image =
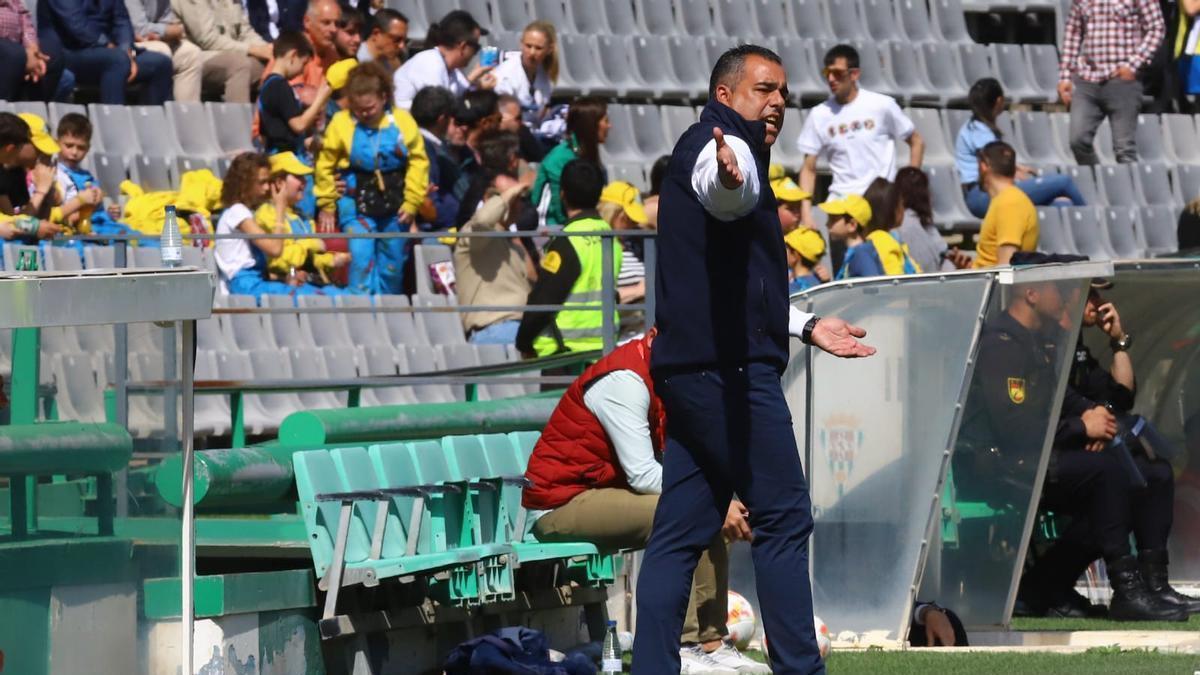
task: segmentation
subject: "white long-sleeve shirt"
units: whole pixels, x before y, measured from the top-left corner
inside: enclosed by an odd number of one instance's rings
[[[394,101],[397,107],[407,110],[411,108],[413,98],[423,88],[429,86],[438,86],[448,89],[456,98],[460,98],[472,87],[460,68],[450,71],[439,48],[431,48],[418,53],[405,62],[393,75],[394,91]]]
[[[725,143],[734,151],[743,180],[742,186],[732,189],[725,188],[719,178],[715,139],[708,141],[697,157],[692,176],[692,186],[704,208],[717,219],[728,222],[748,214],[757,203],[761,188],[754,156],[746,142],[738,137],[725,134]]]

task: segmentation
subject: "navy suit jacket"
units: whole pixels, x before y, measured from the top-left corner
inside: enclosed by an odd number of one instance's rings
[[[279,32],[292,31],[303,32],[303,17],[308,5],[307,0],[278,0],[279,15],[278,28]],[[246,0],[245,4],[249,20],[255,31],[265,40],[269,42],[274,39],[271,35],[269,29],[270,20],[266,0]]]
[[[40,0],[37,6],[39,42],[53,46],[60,46],[68,50],[78,50],[93,47],[105,47],[109,42],[127,52],[133,49],[134,33],[124,0]]]

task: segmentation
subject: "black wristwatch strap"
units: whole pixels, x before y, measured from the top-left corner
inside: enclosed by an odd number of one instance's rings
[[[820,318],[820,317],[814,315],[805,325],[801,334],[801,341],[805,344],[811,345],[812,343],[811,337],[814,330]]]

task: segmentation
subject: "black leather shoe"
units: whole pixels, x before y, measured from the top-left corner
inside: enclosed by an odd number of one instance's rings
[[[1187,621],[1188,615],[1187,611],[1181,607],[1160,600],[1148,590],[1146,584],[1141,575],[1137,559],[1131,554],[1116,560],[1106,561],[1109,578],[1113,591],[1113,595],[1109,608],[1109,618],[1118,621]]]
[[[1189,614],[1200,613],[1200,599],[1191,597],[1178,592],[1169,584],[1168,563],[1168,554],[1166,550],[1144,550],[1139,552],[1139,558],[1140,570],[1149,592],[1160,601],[1181,608]]]

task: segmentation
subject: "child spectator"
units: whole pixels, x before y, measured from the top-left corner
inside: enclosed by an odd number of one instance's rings
[[[778,205],[777,209],[782,231],[785,235],[796,229],[801,220],[802,204],[805,200],[811,199],[811,194],[801,188],[788,176],[784,167],[778,164],[772,164],[769,168],[769,182]]]
[[[62,224],[61,212],[54,209],[61,206],[61,195],[57,186],[52,158],[60,149],[57,143],[51,135],[45,122],[40,116],[32,113],[19,113],[19,117],[28,125],[30,132],[30,145],[23,148],[20,155],[21,165],[25,172],[25,186],[27,201],[21,209],[21,213]]]
[[[291,151],[301,155],[306,153],[308,140],[332,92],[329,82],[323,78],[314,100],[306,109],[302,107],[289,81],[304,72],[307,64],[313,56],[313,47],[301,33],[289,32],[281,35],[273,45],[273,67],[261,86],[258,103],[259,131],[264,149],[269,154]]]
[[[860,195],[849,195],[842,199],[830,200],[820,204],[819,208],[831,217],[826,226],[831,240],[844,242],[847,247],[842,265],[837,274],[836,279],[856,277],[880,276],[884,274],[883,265],[873,244],[865,239],[866,228],[872,217],[871,205]]]
[[[312,234],[313,224],[296,213],[295,207],[304,198],[308,179],[314,170],[290,151],[270,156],[271,182],[271,200],[261,204],[255,212],[256,223],[263,231],[278,234]],[[322,239],[305,239],[283,240],[282,252],[268,262],[268,278],[286,281],[295,286],[310,284],[322,287],[324,294],[340,294],[343,289],[332,286],[330,280],[335,269],[349,264],[350,254],[343,252],[327,252]]]
[[[453,94],[446,88],[431,86],[420,90],[413,99],[411,113],[421,131],[430,165],[429,182],[437,188],[429,196],[429,201],[435,212],[423,220],[420,228],[427,231],[447,230],[454,226],[459,207],[459,201],[452,192],[459,176],[458,163],[446,145],[446,137],[453,119],[453,113],[456,101]]]
[[[597,209],[602,218],[616,231],[640,230],[647,227],[649,221],[643,205],[640,193],[634,185],[624,181],[612,181],[602,191]],[[618,238],[622,248],[622,260],[621,273],[617,280],[620,303],[625,304],[643,299],[645,295],[645,267],[641,257],[642,251],[641,240],[633,238]]]
[[[60,119],[57,131],[59,151],[56,172],[56,180],[62,200],[62,214],[65,233],[87,233],[91,231],[90,220],[92,213],[101,202],[103,194],[92,174],[81,166],[89,151],[93,129],[88,117],[77,113],[67,113]]]
[[[829,281],[829,273],[819,263],[826,250],[826,244],[819,232],[806,227],[794,228],[784,236],[789,270],[789,293],[796,293]]]
[[[874,246],[883,267],[885,274],[891,276],[920,273],[922,269],[910,256],[907,245],[901,241],[895,230],[899,226],[902,216],[898,208],[898,196],[894,185],[885,178],[876,178],[869,185],[863,196],[871,207],[872,217],[867,226],[866,240]]]

